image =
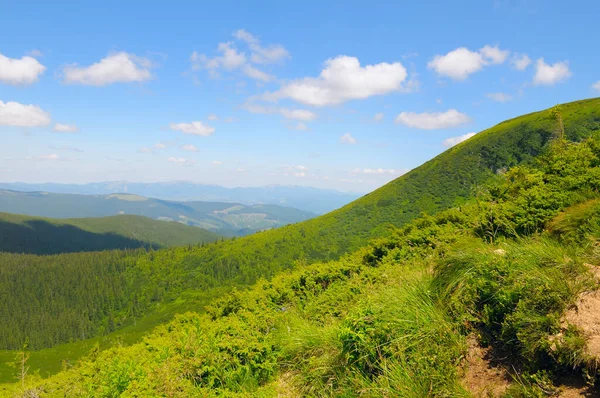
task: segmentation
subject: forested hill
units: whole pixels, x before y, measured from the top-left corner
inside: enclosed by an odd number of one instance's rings
[[[48,192],[24,192],[0,189],[0,212],[4,212],[54,218],[71,218],[102,217],[122,214],[143,216],[161,220],[174,221],[202,228],[221,235],[230,236],[238,236],[250,234],[257,231],[282,226],[288,224],[307,220],[316,216],[316,214],[288,207],[274,205],[258,204],[248,206],[236,203],[191,201],[187,202],[168,201],[131,194],[121,193],[102,195],[59,194]]]
[[[484,131],[368,195],[334,212],[300,223],[210,245],[167,249],[134,255],[108,256],[94,267],[79,267],[86,262],[74,255],[46,258],[35,256],[0,256],[0,292],[6,292],[10,300],[0,300],[0,313],[4,319],[14,319],[11,324],[0,325],[0,348],[16,349],[28,337],[32,347],[38,349],[103,334],[151,317],[152,313],[168,306],[175,312],[181,309],[201,310],[210,295],[233,286],[247,286],[261,278],[268,278],[283,270],[325,260],[337,259],[350,252],[367,245],[372,238],[389,236],[395,228],[401,227],[425,212],[432,214],[464,203],[475,195],[477,187],[484,185],[501,171],[521,163],[531,163],[537,155],[547,151],[552,138],[564,137],[572,141],[582,140],[600,129],[600,99],[591,99],[567,104],[510,120]],[[63,286],[83,284],[84,278],[88,283],[82,299],[69,296],[59,298]],[[34,272],[39,272],[38,285],[31,284],[29,290],[14,286],[14,281],[31,279]],[[81,309],[65,314],[63,304],[73,302]],[[36,330],[45,332],[27,336],[29,324],[38,325]],[[88,282],[104,277],[107,283],[100,289],[98,284]],[[157,323],[141,321],[137,323],[149,328]],[[64,263],[73,268],[73,272],[64,272]],[[99,294],[89,294],[88,289],[96,289]],[[56,322],[59,316],[66,317],[62,322]],[[37,264],[34,269],[23,264]],[[60,270],[61,278],[53,277]]]
[[[145,217],[128,215],[93,218],[65,219],[61,220],[4,213],[0,213],[0,252],[43,254],[49,254],[100,250],[150,247],[155,249],[171,246],[214,242],[220,238],[218,235],[200,228],[188,226],[178,223],[153,220]]]
[[[15,384],[0,387],[0,395],[24,397],[339,397],[600,397],[598,288],[600,283],[600,130],[592,138],[576,143],[566,141],[561,127],[546,152],[528,165],[513,167],[491,182],[482,185],[478,196],[458,207],[416,219],[339,260],[302,266],[213,300],[204,313],[186,313],[146,335],[141,342],[128,346],[117,343],[103,353],[95,349],[81,362],[64,361],[63,371],[45,380],[22,371],[29,365],[27,352],[18,352]],[[231,279],[240,270],[231,264],[193,267],[194,249],[154,251],[159,260],[153,267],[122,263],[152,276],[164,271],[175,272],[174,263],[186,277],[179,282],[197,287],[202,282]],[[79,298],[59,313],[68,324],[89,334],[92,318],[78,320],[76,308],[91,308],[86,301],[102,307],[110,296],[113,302],[125,299],[113,286],[136,287],[134,279],[109,272],[115,282],[100,289],[101,299],[80,284],[75,285]],[[33,269],[21,279],[8,274],[13,283],[34,286],[33,281],[51,280],[56,272],[78,271],[85,277],[89,266],[64,270],[62,256],[53,256],[54,268],[35,263],[39,256],[27,257]],[[18,323],[31,321],[30,310],[0,314],[11,321],[0,324],[7,337],[14,337],[20,330]],[[151,300],[167,286],[160,282],[137,294],[133,313],[146,298]],[[250,238],[231,242],[229,256],[239,256]],[[15,294],[28,294],[33,302],[40,297],[22,286],[9,285]],[[24,300],[6,304],[0,299],[0,310],[23,307]],[[65,328],[39,337],[60,337]],[[103,259],[114,266],[119,253]],[[101,270],[102,261],[86,264]],[[10,257],[0,261],[12,270]],[[114,319],[99,326],[114,327]],[[61,360],[72,353],[65,348]]]

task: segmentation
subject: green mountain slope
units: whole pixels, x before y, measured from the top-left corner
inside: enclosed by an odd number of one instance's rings
[[[2,390],[24,396],[185,396],[272,397],[283,396],[468,397],[483,396],[469,381],[475,376],[491,389],[498,382],[509,397],[598,396],[598,388],[584,387],[600,381],[598,341],[600,334],[594,322],[600,320],[598,313],[580,303],[596,302],[600,281],[600,129],[592,139],[570,144],[559,131],[546,153],[527,165],[516,166],[482,187],[478,195],[434,216],[423,216],[339,260],[305,266],[259,282],[249,289],[230,293],[212,302],[203,314],[187,313],[151,332],[142,342],[126,347],[118,345],[103,352],[93,351],[84,361],[45,380],[28,376]],[[560,394],[569,387],[573,394]]]
[[[163,247],[204,243],[218,240],[219,236],[211,232],[198,228],[176,223],[153,220],[146,217],[128,215],[94,218],[68,219],[52,219],[4,213],[0,213],[0,252],[48,254],[115,249],[150,247],[157,249]]]
[[[273,205],[256,205],[248,206],[234,203],[212,202],[179,202],[162,200],[129,194],[91,195],[59,194],[44,192],[22,192],[7,190],[0,190],[0,211],[12,213],[55,218],[78,218],[111,216],[120,214],[145,216],[151,218],[177,222],[202,228],[223,235],[232,236],[249,234],[261,230],[278,227],[287,224],[306,220],[316,216],[316,214],[292,208]]]
[[[269,278],[279,272],[319,261],[335,260],[368,244],[371,239],[386,237],[424,212],[431,214],[466,203],[482,185],[499,177],[497,172],[518,164],[529,164],[538,155],[548,151],[550,138],[564,135],[556,113],[548,110],[516,118],[500,124],[451,149],[376,191],[332,213],[304,222],[202,247],[164,249],[149,253],[138,252],[121,260],[126,266],[113,267],[121,279],[134,282],[122,286],[116,279],[111,288],[120,299],[111,306],[105,303],[98,307],[90,305],[95,314],[86,337],[101,336],[111,329],[104,326],[112,322],[115,331],[137,322],[148,328],[156,323],[145,322],[166,306],[177,312],[182,308],[201,310],[208,296],[232,287],[246,287],[261,278]],[[21,265],[35,261],[26,257],[0,258],[5,267],[5,277],[0,279],[0,291],[10,291],[15,305],[0,303],[4,316],[11,317],[17,312],[28,314],[49,331],[30,339],[31,346],[37,349],[82,339],[77,323],[81,313],[73,312],[73,322],[61,329],[61,338],[51,339],[53,327],[35,305],[29,303],[21,290],[11,291],[11,281],[30,271]],[[559,112],[567,139],[578,141],[600,129],[600,98],[562,105]],[[33,332],[23,329],[4,329],[6,338],[0,333],[0,348],[17,348],[20,341]],[[45,290],[32,285],[31,289],[43,300],[50,300],[53,284],[77,283],[75,277],[65,273],[64,280],[44,279]],[[87,269],[78,278],[99,279],[107,272],[109,261],[103,266]],[[76,268],[79,260],[72,256],[65,256],[59,262],[70,263]],[[42,264],[48,261],[59,263],[55,258],[34,260]]]

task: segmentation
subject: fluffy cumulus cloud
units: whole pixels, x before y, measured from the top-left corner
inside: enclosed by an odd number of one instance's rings
[[[513,99],[513,97],[512,96],[501,92],[496,92],[498,93],[491,93],[487,94],[488,98],[494,101],[501,102],[507,102]]]
[[[215,71],[221,68],[228,70],[233,70],[241,67],[246,64],[246,58],[245,54],[238,51],[233,42],[228,42],[226,43],[220,43],[217,48],[220,55],[213,57],[208,57],[195,51],[194,51],[190,57],[193,69],[206,69]]]
[[[526,69],[531,63],[532,62],[528,55],[524,54],[515,54],[511,61],[511,63],[515,69],[519,70],[521,71]]]
[[[443,145],[448,148],[456,145],[472,137],[477,134],[475,132],[471,132],[460,136],[452,137],[448,138],[443,141]]]
[[[54,132],[63,133],[75,133],[79,131],[78,128],[75,124],[68,124],[56,123],[53,129]]]
[[[146,81],[152,78],[152,74],[150,71],[152,64],[148,59],[124,52],[119,52],[110,55],[87,67],[80,67],[77,65],[70,65],[63,68],[63,79],[66,84],[78,84],[96,86],[104,86],[116,83],[139,82]]]
[[[202,136],[209,136],[213,134],[216,129],[207,125],[206,125],[200,121],[194,121],[190,123],[170,123],[170,129],[175,131],[179,131],[185,134],[191,135]]]
[[[533,82],[536,85],[553,85],[569,78],[572,74],[569,69],[568,62],[557,62],[553,64],[546,64],[543,58],[537,60],[535,67],[536,69]]]
[[[317,78],[308,77],[292,81],[284,85],[277,92],[264,94],[261,98],[268,101],[276,101],[284,98],[288,98],[303,104],[315,106],[325,106],[339,104],[349,100],[360,99],[365,99],[372,96],[382,95],[401,90],[407,77],[407,72],[404,66],[398,62],[362,66],[357,58],[346,56],[340,56],[325,61],[325,67]]]
[[[433,70],[441,76],[449,77],[455,80],[464,80],[471,74],[481,70],[484,66],[504,63],[508,57],[510,51],[502,50],[497,46],[492,46],[486,45],[478,51],[472,51],[464,47],[458,48],[444,55],[437,55],[429,61],[428,68]]]
[[[299,122],[298,123],[289,125],[286,127],[291,130],[301,131],[305,131],[309,129],[307,125],[305,123]]]
[[[181,147],[181,148],[186,151],[188,151],[195,152],[199,150],[193,145],[191,144],[186,144]]]
[[[29,127],[40,127],[49,125],[51,121],[50,114],[44,111],[39,107],[35,105],[28,105],[15,102],[6,102],[0,101],[0,126]]]
[[[598,81],[594,84],[593,84],[592,88],[593,88],[598,91],[600,92],[600,80]]]
[[[347,144],[356,144],[357,141],[356,140],[350,133],[346,133],[340,137],[340,143]]]
[[[256,114],[279,114],[285,118],[288,119],[303,121],[305,122],[314,120],[317,118],[317,114],[311,111],[304,109],[293,109],[283,108],[275,106],[269,106],[257,103],[252,99],[243,104],[243,108],[247,111]]]
[[[404,124],[409,127],[426,130],[441,129],[455,127],[466,123],[470,121],[470,118],[465,114],[453,109],[443,112],[426,113],[403,112],[396,117],[396,123]]]
[[[39,61],[31,56],[24,56],[19,59],[10,58],[0,53],[0,83],[15,85],[28,85],[37,82],[46,69]]]
[[[261,46],[260,41],[252,34],[244,30],[238,30],[232,34],[238,40],[249,47],[250,51],[250,56],[248,57],[245,52],[239,51],[235,42],[231,41],[218,44],[217,51],[220,54],[212,57],[194,51],[190,57],[193,70],[206,69],[211,77],[216,78],[220,77],[220,70],[225,70],[229,71],[238,70],[250,78],[264,82],[268,82],[274,80],[274,76],[258,68],[254,65],[264,65],[279,62],[290,57],[287,51],[282,45],[272,45],[265,47]]]
[[[265,47],[261,46],[259,40],[254,35],[242,29],[237,31],[233,34],[236,39],[241,40],[247,43],[251,51],[251,61],[260,64],[266,64],[280,62],[290,57],[289,53],[282,45],[272,45]]]

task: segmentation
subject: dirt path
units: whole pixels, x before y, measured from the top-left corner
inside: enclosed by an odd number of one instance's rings
[[[489,348],[484,348],[480,346],[478,340],[474,335],[469,335],[467,339],[468,348],[466,360],[466,371],[462,381],[463,386],[476,397],[500,397],[506,391],[510,384],[507,372],[501,367],[492,365],[490,361]]]

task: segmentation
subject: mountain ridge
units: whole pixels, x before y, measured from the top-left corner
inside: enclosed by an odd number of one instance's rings
[[[363,195],[362,193],[344,192],[336,190],[296,185],[280,185],[276,184],[259,187],[225,187],[213,184],[205,184],[188,181],[171,181],[150,183],[122,181],[104,181],[84,184],[43,183],[35,184],[16,182],[0,182],[0,189],[6,189],[20,191],[36,191],[67,194],[93,194],[132,193],[164,200],[183,201],[208,201],[241,203],[246,205],[261,204],[273,204],[291,207],[320,214],[336,209]]]
[[[220,202],[202,202],[198,201],[178,202],[146,197],[130,193],[116,193],[96,195],[68,194],[58,194],[41,191],[24,192],[0,188],[0,211],[41,217],[64,218],[102,217],[120,214],[142,215],[150,218],[177,222],[202,228],[218,234],[228,236],[245,235],[258,231],[305,220],[316,216],[316,214],[282,206],[257,204],[249,206],[238,203]]]

